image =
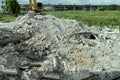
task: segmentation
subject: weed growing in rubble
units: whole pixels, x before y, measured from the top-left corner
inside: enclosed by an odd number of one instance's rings
[[[57,17],[62,18],[74,19],[77,20],[82,21],[86,24],[90,26],[94,26],[92,25],[99,26],[119,26],[120,24],[120,11],[53,11],[49,12],[49,13]]]

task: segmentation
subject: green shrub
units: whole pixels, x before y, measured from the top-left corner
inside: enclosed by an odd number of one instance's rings
[[[96,10],[100,11],[104,11],[105,9],[105,7],[100,7]]]
[[[120,6],[113,4],[114,5],[110,5],[103,7],[99,7],[98,10],[99,11],[112,10],[120,10]]]
[[[114,4],[112,5],[107,6],[107,10],[117,10],[117,6],[118,7],[120,6]]]

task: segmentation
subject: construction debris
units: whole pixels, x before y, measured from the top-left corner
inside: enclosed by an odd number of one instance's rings
[[[89,27],[81,22],[74,20],[65,19],[61,18],[61,19],[55,17],[51,15],[36,15],[31,12],[23,16],[18,17],[16,21],[5,25],[4,24],[0,25],[0,80],[115,80],[120,78],[120,37],[119,30],[117,29],[113,29],[97,27]]]

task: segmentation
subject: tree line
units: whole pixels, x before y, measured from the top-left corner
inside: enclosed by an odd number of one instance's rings
[[[17,0],[3,0],[2,2],[2,6],[1,6],[4,12],[5,13],[11,15],[17,16],[20,12],[21,9],[19,4]]]
[[[112,10],[120,10],[120,6],[118,5],[113,4],[111,5],[106,6],[102,7],[99,7],[98,9],[99,11]]]

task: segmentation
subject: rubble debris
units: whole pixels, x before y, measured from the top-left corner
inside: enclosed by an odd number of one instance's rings
[[[17,80],[15,78],[17,77],[14,77],[18,74],[18,70],[16,69],[7,69],[3,66],[5,65],[0,65],[0,78],[1,76],[0,80],[5,80],[6,79],[13,80]]]
[[[0,80],[54,80],[112,80],[119,79],[120,75],[120,37],[119,30],[117,29],[113,29],[97,27],[89,27],[81,22],[74,20],[65,19],[61,18],[57,18],[51,15],[35,15],[35,14],[31,12],[23,16],[18,17],[15,22],[0,25]]]
[[[5,29],[0,29],[0,46],[7,45],[9,43],[18,43],[22,40],[26,40],[30,38],[31,36],[32,35],[25,36],[24,34],[20,34],[16,32]]]
[[[45,73],[47,74],[43,74],[43,78],[52,79],[56,80],[60,80],[60,75],[55,73]]]
[[[30,75],[27,71],[23,71],[22,74],[22,75],[21,79],[26,80],[30,80]]]
[[[12,74],[16,75],[18,73],[16,69],[4,69],[0,70],[0,72],[3,74]]]

